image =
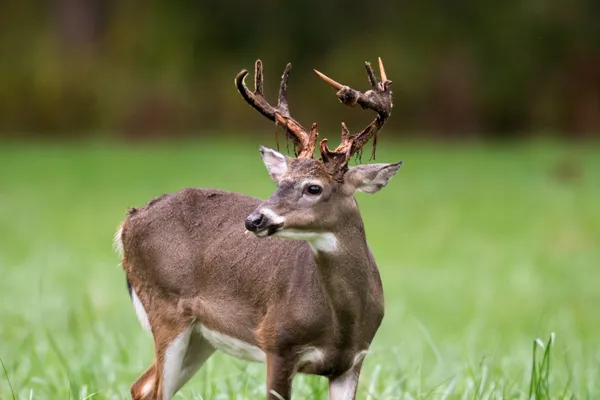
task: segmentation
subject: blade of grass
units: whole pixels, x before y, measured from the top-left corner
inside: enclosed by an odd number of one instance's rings
[[[1,356],[0,358],[0,364],[1,364],[7,381],[10,389],[13,400],[17,400],[16,395],[13,388],[12,384],[10,380],[9,375],[3,360]]]
[[[537,369],[536,356],[537,347],[538,343],[536,339],[533,342],[532,356],[531,371],[530,385],[528,399],[531,400],[534,393],[534,389],[536,386],[536,381],[537,377],[536,370]]]

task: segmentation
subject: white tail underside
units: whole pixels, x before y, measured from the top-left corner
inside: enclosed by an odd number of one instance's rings
[[[123,226],[124,225],[120,225],[114,236],[113,243],[113,247],[116,252],[121,256],[123,256],[124,252],[122,240]]]
[[[151,331],[151,329],[146,311],[143,305],[136,292],[131,287],[131,296],[134,308],[139,321],[145,331]],[[121,224],[115,234],[113,242],[113,246],[115,251],[122,257],[124,254],[124,250],[122,240],[123,227]]]

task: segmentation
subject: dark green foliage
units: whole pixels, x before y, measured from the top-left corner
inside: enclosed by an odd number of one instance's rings
[[[382,56],[394,85],[396,107],[389,124],[396,131],[429,131],[453,136],[474,135],[481,131],[500,137],[561,132],[582,137],[600,132],[600,2],[588,0],[528,1],[398,1],[376,0],[366,3],[312,0],[277,2],[269,1],[125,2],[100,0],[58,1],[42,5],[33,0],[4,3],[0,15],[0,135],[78,136],[108,132],[133,138],[190,134],[217,129],[270,129],[239,97],[231,81],[239,70],[251,67],[258,56],[265,62],[267,95],[274,95],[283,66],[290,60],[294,66],[289,89],[294,116],[306,126],[318,120],[323,132],[339,132],[339,122],[345,120],[355,132],[369,117],[340,106],[331,91],[311,73],[315,67],[344,83],[367,89],[361,63]]]

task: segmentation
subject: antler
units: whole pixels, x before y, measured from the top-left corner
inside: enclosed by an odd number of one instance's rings
[[[287,100],[287,83],[291,69],[291,64],[288,63],[282,76],[277,107],[274,107],[267,102],[263,95],[263,70],[261,60],[257,60],[255,64],[255,76],[254,81],[255,89],[252,93],[245,84],[245,79],[248,74],[248,70],[243,70],[236,76],[235,81],[236,86],[241,95],[250,105],[264,116],[282,126],[286,129],[287,134],[292,140],[297,150],[297,158],[312,158],[316,147],[316,142],[318,134],[317,129],[317,123],[313,124],[309,133],[294,119],[290,115]]]
[[[328,170],[334,174],[344,173],[347,168],[348,162],[352,155],[358,152],[373,137],[373,158],[375,154],[377,134],[390,116],[392,107],[392,93],[390,88],[392,81],[388,80],[384,68],[381,58],[379,58],[379,68],[382,82],[378,82],[369,62],[364,63],[372,89],[363,93],[337,82],[316,70],[315,71],[322,79],[338,90],[337,96],[342,103],[351,106],[358,104],[364,109],[370,109],[377,112],[377,117],[365,128],[361,132],[351,135],[346,125],[342,122],[341,144],[333,151],[328,148],[327,139],[323,139],[320,144],[321,156]]]

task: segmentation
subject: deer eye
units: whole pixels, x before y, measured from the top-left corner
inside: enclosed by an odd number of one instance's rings
[[[310,185],[305,188],[306,192],[312,195],[317,195],[321,193],[322,191],[322,187],[318,185]]]

